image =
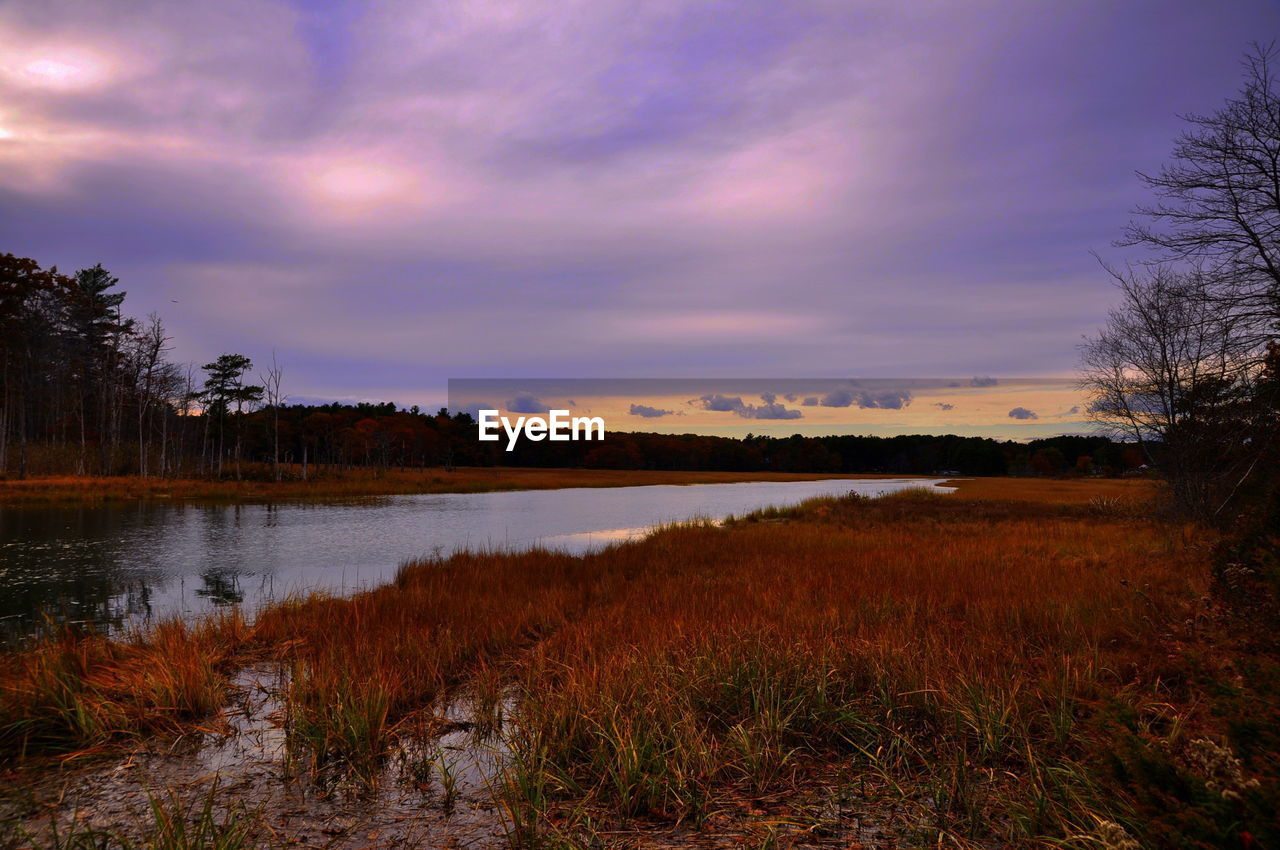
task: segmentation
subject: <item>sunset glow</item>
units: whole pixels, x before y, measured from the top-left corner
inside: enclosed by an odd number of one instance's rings
[[[336,201],[357,204],[366,204],[388,199],[396,195],[403,189],[406,178],[387,168],[374,165],[356,163],[337,165],[322,171],[316,176],[316,187],[320,193]]]
[[[109,76],[109,68],[105,60],[87,51],[74,49],[59,51],[18,51],[16,56],[0,60],[0,69],[18,85],[52,91],[77,91],[95,88],[106,82]]]

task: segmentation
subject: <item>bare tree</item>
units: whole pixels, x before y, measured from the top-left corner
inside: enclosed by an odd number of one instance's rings
[[[265,390],[266,400],[272,411],[273,439],[273,472],[275,481],[280,481],[282,477],[282,471],[280,465],[280,449],[279,409],[284,400],[280,391],[283,374],[283,369],[278,363],[273,349],[271,367],[265,375],[260,376]]]
[[[1214,273],[1213,288],[1206,293],[1243,320],[1242,329],[1252,330],[1254,344],[1260,351],[1280,326],[1280,87],[1273,68],[1279,55],[1274,45],[1256,45],[1244,59],[1245,81],[1241,91],[1214,114],[1183,116],[1193,126],[1176,141],[1171,162],[1157,174],[1138,173],[1160,198],[1156,204],[1135,209],[1145,221],[1130,223],[1121,245],[1144,245],[1157,249],[1163,259],[1191,260]]]
[[[144,476],[148,474],[149,426],[154,406],[165,401],[157,392],[160,382],[165,353],[169,350],[169,338],[166,334],[162,322],[157,314],[153,313],[148,317],[148,322],[137,336],[135,357],[137,374],[134,383],[138,392],[137,413],[137,423],[139,462],[139,475]]]
[[[1249,468],[1248,458],[1253,452],[1248,407],[1259,364],[1247,321],[1208,296],[1221,284],[1215,276],[1199,269],[1176,270],[1166,265],[1118,271],[1109,268],[1122,294],[1121,304],[1110,312],[1106,327],[1082,345],[1082,386],[1091,394],[1090,415],[1108,431],[1138,442],[1150,464],[1165,473],[1176,505],[1188,514],[1205,517],[1215,514]]]
[[[192,402],[198,401],[199,396],[195,376],[195,364],[187,363],[180,374],[181,390],[178,400],[177,441],[175,454],[174,477],[181,477],[183,470],[182,464],[187,451],[187,436],[189,429],[189,423],[193,414]],[[203,472],[204,457],[207,441],[202,435],[199,455],[201,466],[199,471]],[[208,417],[201,416],[202,421],[207,422]],[[204,433],[207,433],[207,424]]]
[[[169,477],[172,464],[178,453],[178,449],[170,450],[170,442],[177,429],[174,421],[183,403],[184,385],[182,371],[178,365],[170,362],[161,362],[157,368],[154,381],[154,392],[159,419],[159,431],[160,449],[156,474],[162,477]],[[156,424],[151,424],[152,432]]]

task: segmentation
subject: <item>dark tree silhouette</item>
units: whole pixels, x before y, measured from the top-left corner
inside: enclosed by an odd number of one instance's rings
[[[238,354],[224,354],[202,367],[207,376],[199,398],[206,404],[206,416],[217,422],[218,455],[217,464],[218,476],[222,474],[225,455],[225,437],[226,423],[233,404],[235,408],[235,434],[234,455],[236,478],[241,479],[241,453],[244,407],[261,401],[264,391],[263,386],[244,384],[244,376],[252,367],[252,362],[248,357]]]
[[[1117,435],[1137,441],[1150,464],[1164,471],[1177,506],[1187,514],[1206,518],[1216,512],[1248,465],[1248,417],[1240,415],[1247,405],[1253,386],[1252,351],[1241,320],[1204,295],[1212,282],[1198,270],[1177,270],[1167,267],[1151,267],[1114,273],[1123,300],[1111,311],[1106,327],[1082,346],[1082,384],[1091,394],[1090,416]]]
[[[1250,322],[1259,350],[1280,326],[1280,86],[1275,77],[1276,47],[1256,45],[1244,59],[1245,81],[1239,93],[1213,114],[1184,116],[1192,127],[1176,141],[1170,162],[1155,174],[1138,173],[1160,198],[1157,203],[1134,210],[1143,219],[1131,223],[1121,244],[1152,246],[1166,259],[1193,260],[1213,274],[1212,294],[1223,306]]]

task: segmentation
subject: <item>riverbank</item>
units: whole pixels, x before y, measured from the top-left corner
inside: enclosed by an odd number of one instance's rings
[[[941,486],[952,487],[960,499],[1005,500],[1060,505],[1093,505],[1104,508],[1148,502],[1157,497],[1159,490],[1159,480],[1152,478],[1022,478],[988,477],[948,479]]]
[[[779,482],[842,479],[909,478],[918,476],[896,476],[861,474],[570,469],[501,467],[458,467],[450,471],[437,468],[418,471],[356,469],[314,471],[308,481],[300,480],[295,469],[285,481],[247,480],[172,479],[135,476],[102,477],[60,476],[0,481],[0,507],[36,504],[95,504],[104,502],[149,500],[266,503],[417,494],[472,493],[518,490],[730,483],[769,481]]]
[[[445,846],[450,838],[494,846],[917,846],[1008,846],[1055,842],[1075,847],[1271,846],[1278,783],[1273,706],[1280,665],[1239,635],[1210,598],[1209,534],[1147,519],[1140,483],[1001,481],[961,486],[960,497],[907,492],[877,500],[835,497],[717,525],[680,526],[596,554],[471,554],[407,565],[394,584],[346,599],[309,598],[274,607],[251,626],[231,615],[190,628],[173,623],[124,642],[70,635],[0,662],[0,749],[17,767],[6,776],[8,817],[49,847],[49,828],[160,836],[176,819],[234,846]]]

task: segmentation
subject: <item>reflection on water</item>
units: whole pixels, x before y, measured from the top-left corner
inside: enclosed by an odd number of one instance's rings
[[[341,593],[387,581],[403,561],[426,555],[446,555],[465,548],[516,549],[539,545],[578,553],[636,536],[656,524],[700,518],[718,519],[772,505],[790,505],[814,496],[860,492],[870,495],[938,483],[916,479],[881,479],[551,490],[480,494],[398,496],[362,502],[273,505],[197,505],[145,502],[99,506],[0,508],[0,631],[10,636],[25,633],[44,617],[118,627],[157,616],[200,614],[221,606],[245,603],[246,608],[295,592],[320,589]]]

